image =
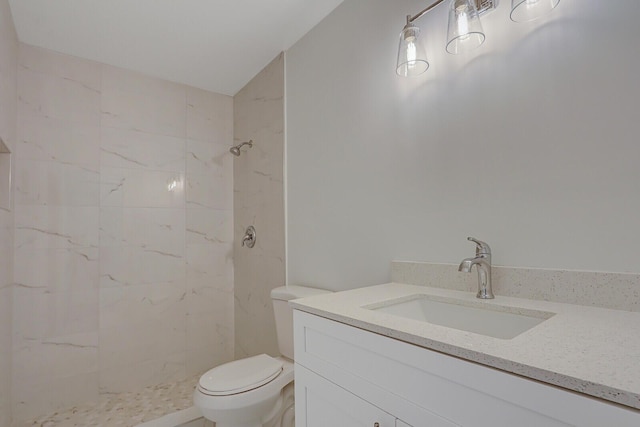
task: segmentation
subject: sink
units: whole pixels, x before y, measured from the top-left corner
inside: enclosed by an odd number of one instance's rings
[[[532,328],[552,317],[555,313],[533,310],[516,308],[478,302],[473,302],[418,294],[398,299],[385,301],[362,307],[375,311],[414,320],[447,327],[501,339],[511,339]]]

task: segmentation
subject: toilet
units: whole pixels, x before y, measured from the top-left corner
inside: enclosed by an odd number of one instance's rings
[[[201,411],[205,418],[215,422],[217,427],[294,427],[294,390],[293,385],[294,375],[293,352],[293,313],[287,301],[308,296],[323,294],[330,291],[298,286],[287,286],[273,289],[271,295],[274,310],[278,345],[281,356],[275,357],[263,354],[230,362],[211,369],[200,378],[194,394],[194,403]]]

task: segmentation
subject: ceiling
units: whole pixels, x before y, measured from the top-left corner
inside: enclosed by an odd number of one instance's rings
[[[219,93],[234,95],[280,52],[290,47],[344,0],[60,0],[9,0],[18,36],[21,42],[183,83]]]

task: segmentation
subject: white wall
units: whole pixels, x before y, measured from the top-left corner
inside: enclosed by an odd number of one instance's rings
[[[640,237],[640,181],[638,125],[640,121],[640,56],[638,52],[640,1],[563,0],[551,16],[535,23],[517,24],[508,20],[510,1],[502,1],[498,10],[482,18],[488,40],[481,48],[463,57],[444,53],[448,7],[444,4],[419,21],[430,53],[431,69],[418,79],[401,79],[394,74],[398,37],[406,14],[419,12],[429,1],[347,0],[287,53],[288,283],[311,283],[336,290],[388,281],[391,259],[456,263],[473,253],[473,246],[464,239],[470,234],[491,243],[496,265],[627,272],[640,272],[636,258]]]

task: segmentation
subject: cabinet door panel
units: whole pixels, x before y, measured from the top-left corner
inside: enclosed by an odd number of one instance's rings
[[[396,427],[396,421],[394,417],[323,378],[297,365],[296,370],[296,427],[372,427],[376,426],[383,427]]]

